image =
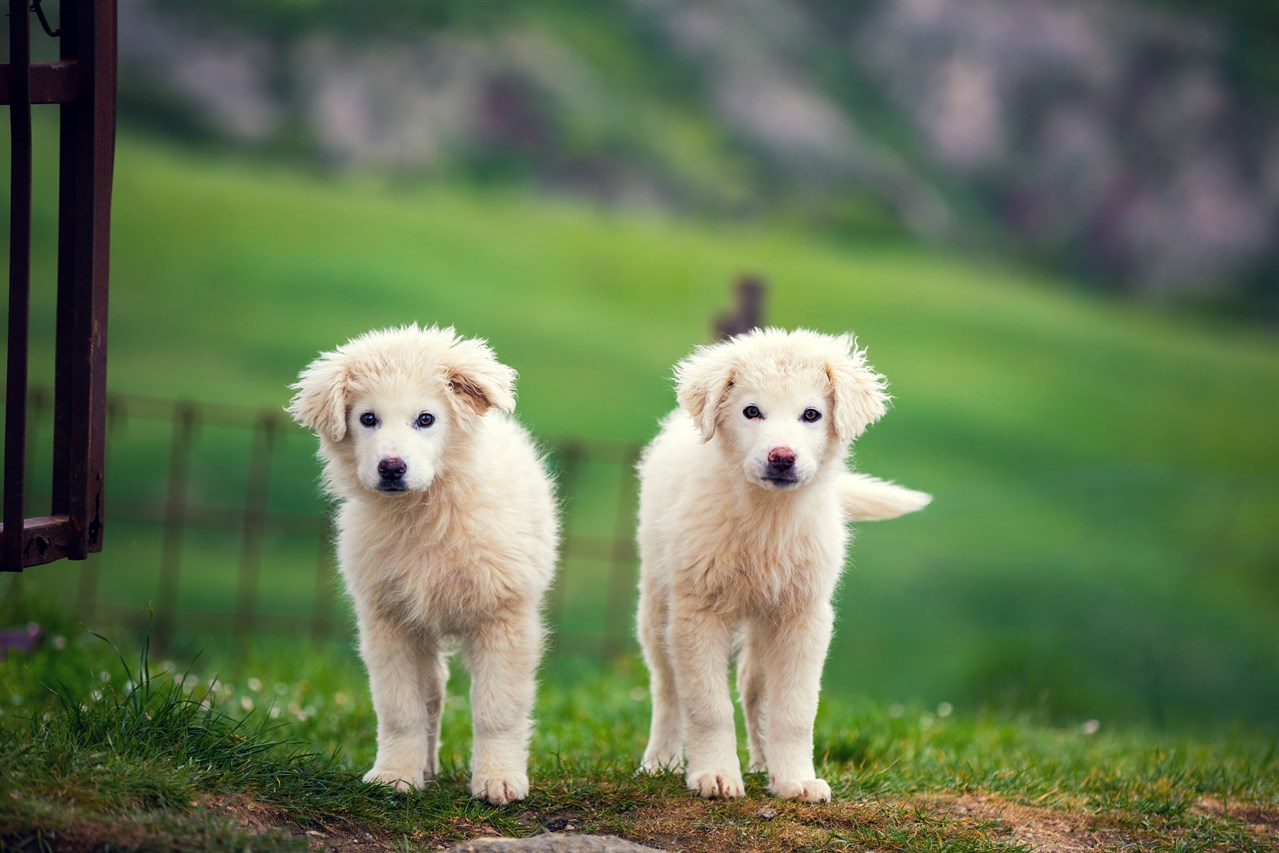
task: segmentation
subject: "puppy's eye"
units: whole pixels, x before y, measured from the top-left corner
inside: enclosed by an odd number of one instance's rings
[[[430,427],[435,421],[435,416],[429,413],[424,413],[420,413],[416,421],[417,426],[423,428]]]
[[[813,423],[821,419],[822,415],[817,409],[809,408],[803,412],[802,417],[803,421],[810,423]]]
[[[377,418],[375,414],[371,412],[365,412],[360,416],[359,421],[364,427],[374,427],[377,423]]]
[[[743,415],[748,419],[756,419],[761,417],[761,413],[758,407],[753,405],[749,405],[743,411]]]

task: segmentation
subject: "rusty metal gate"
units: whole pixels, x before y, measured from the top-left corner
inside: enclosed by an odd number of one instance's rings
[[[0,528],[0,571],[15,571],[64,558],[81,559],[102,548],[109,233],[116,118],[116,0],[63,0],[59,28],[51,27],[39,0],[8,0],[10,62],[0,65],[0,101],[9,106],[11,137],[10,239],[3,518]],[[32,193],[32,105],[60,105],[56,355],[54,396],[52,488],[46,514],[31,512],[26,464]],[[32,11],[47,36],[60,40],[59,61],[31,63]]]

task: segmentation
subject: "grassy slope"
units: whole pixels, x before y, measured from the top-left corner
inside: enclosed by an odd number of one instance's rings
[[[762,778],[749,776],[747,799],[730,803],[698,803],[676,777],[633,777],[649,710],[642,675],[634,666],[550,672],[538,705],[530,800],[512,808],[493,809],[468,800],[466,782],[469,723],[464,700],[450,699],[444,725],[444,778],[424,791],[403,797],[358,784],[357,775],[372,761],[373,723],[361,673],[348,652],[312,655],[294,664],[268,655],[237,676],[211,682],[216,669],[202,661],[175,688],[171,663],[159,663],[155,680],[141,679],[139,663],[114,661],[104,643],[72,636],[68,645],[0,663],[0,764],[0,847],[47,842],[72,850],[107,844],[155,849],[306,849],[305,830],[323,833],[331,844],[353,845],[371,831],[382,848],[429,849],[443,842],[487,834],[524,835],[557,820],[581,831],[613,833],[676,850],[859,848],[901,850],[1057,849],[1068,844],[1131,849],[1261,849],[1279,842],[1279,775],[1274,742],[1235,736],[1192,739],[1056,728],[999,715],[889,708],[865,702],[828,699],[818,719],[818,755],[837,799],[829,806],[799,806],[768,799]],[[465,694],[465,679],[454,676],[453,695]]]
[[[1149,720],[1204,726],[1235,720],[1270,726],[1279,692],[1279,654],[1273,644],[1279,455],[1279,352],[1273,340],[1247,329],[1217,328],[1068,290],[1022,270],[901,245],[840,245],[765,224],[715,225],[447,186],[333,182],[266,167],[183,154],[126,134],[120,142],[114,228],[110,384],[119,391],[278,407],[287,400],[286,384],[317,351],[370,327],[411,321],[448,323],[486,337],[521,374],[521,417],[539,434],[644,441],[671,403],[669,366],[705,336],[735,274],[752,269],[770,278],[769,322],[857,332],[899,398],[893,412],[858,445],[860,467],[937,493],[937,503],[922,516],[860,530],[854,569],[842,591],[840,630],[828,669],[827,690],[837,694],[1047,709],[1063,719]],[[158,540],[152,530],[117,530],[102,563],[110,594],[147,601]],[[111,460],[112,495],[158,496],[166,474],[155,456],[168,431],[136,425]],[[183,594],[201,601],[233,601],[230,566],[238,545],[191,542]],[[272,558],[264,607],[309,594],[315,571],[314,544],[294,543]],[[244,447],[209,428],[202,491],[215,499],[242,494]],[[295,436],[271,500],[285,509],[317,507],[307,440]],[[601,620],[594,569],[575,565],[574,622]],[[49,374],[51,299],[36,301],[36,374]],[[605,484],[568,505],[606,533],[615,520],[596,511]],[[66,587],[64,568],[32,574],[25,587]],[[53,211],[36,210],[41,242],[48,248]]]

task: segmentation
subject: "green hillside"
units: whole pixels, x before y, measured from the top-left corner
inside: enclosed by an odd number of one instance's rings
[[[279,409],[297,372],[316,353],[371,327],[411,322],[448,324],[486,338],[520,374],[520,416],[538,435],[643,442],[672,403],[670,366],[707,335],[736,275],[750,271],[769,281],[768,323],[855,333],[893,385],[894,409],[858,443],[857,466],[937,495],[925,514],[862,529],[840,601],[841,624],[827,672],[828,691],[885,701],[1007,706],[1065,718],[1188,726],[1272,726],[1279,695],[1279,650],[1273,640],[1279,605],[1279,536],[1279,343],[1263,333],[1095,297],[994,259],[963,258],[867,237],[837,242],[785,226],[712,224],[455,185],[340,181],[239,160],[212,160],[127,135],[120,139],[114,214],[109,382],[117,392]],[[155,530],[110,528],[98,569],[111,594],[137,604],[154,597]],[[136,429],[113,448],[108,499],[163,494],[167,430]],[[263,612],[314,586],[315,544],[283,543],[266,561]],[[296,432],[270,499],[282,509],[319,511],[309,440]],[[194,541],[183,595],[226,597],[237,543]],[[209,430],[198,487],[207,495],[239,494],[247,450]],[[36,281],[51,282],[54,212],[48,171],[38,181]],[[570,615],[598,623],[603,583],[587,565],[569,567]],[[35,297],[35,378],[51,377],[52,295]],[[29,571],[19,589],[66,598],[71,565]],[[609,531],[588,484],[565,508]]]

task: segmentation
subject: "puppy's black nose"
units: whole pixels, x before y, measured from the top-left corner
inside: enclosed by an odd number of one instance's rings
[[[378,472],[383,481],[390,482],[398,481],[402,479],[407,471],[407,464],[401,459],[397,457],[389,457],[381,460],[378,464]]]
[[[796,457],[794,451],[786,447],[776,447],[769,451],[767,459],[770,467],[778,471],[785,471],[790,469],[795,465]]]

